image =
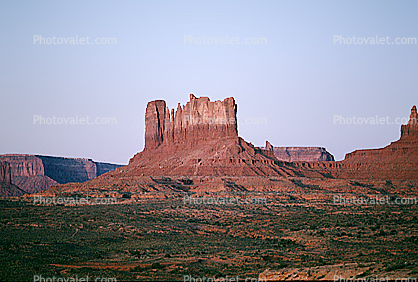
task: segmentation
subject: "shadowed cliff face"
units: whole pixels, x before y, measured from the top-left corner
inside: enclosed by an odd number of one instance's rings
[[[166,106],[165,101],[161,100],[152,101],[148,103],[146,111],[145,122],[146,129],[145,136],[145,149],[154,149],[161,145],[186,144],[189,146],[193,146],[204,140],[208,140],[220,138],[230,137],[234,138],[238,137],[236,115],[237,107],[233,98],[227,98],[223,101],[218,101],[212,102],[206,97],[197,98],[192,94],[190,94],[190,100],[186,105],[182,106],[178,105],[176,112],[172,108],[171,112]]]
[[[97,175],[97,168],[95,164],[92,160],[86,159],[79,159],[67,158],[44,156],[36,156],[43,161],[42,162],[45,168],[45,174],[59,183],[79,182],[83,182],[95,178]]]
[[[6,184],[11,184],[11,177],[10,168],[10,164],[6,162],[0,162],[0,182]]]

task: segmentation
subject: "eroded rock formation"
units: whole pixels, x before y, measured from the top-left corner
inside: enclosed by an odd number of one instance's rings
[[[233,98],[226,98],[225,100],[212,102],[206,97],[197,98],[191,94],[189,102],[184,106],[178,105],[176,113],[172,109],[171,114],[164,101],[160,100],[149,102],[147,106],[145,118],[146,127],[145,138],[145,149],[130,160],[129,171],[131,175],[137,174],[141,175],[156,176],[168,175],[173,176],[184,175],[203,176],[216,176],[229,175],[233,176],[278,175],[295,175],[291,168],[280,162],[275,158],[273,152],[258,148],[238,137],[237,128],[237,107]]]
[[[165,101],[159,100],[149,102],[146,109],[145,124],[146,129],[145,138],[145,149],[155,149],[161,145],[186,144],[191,147],[202,141],[216,138],[237,137],[237,129],[236,114],[237,108],[233,97],[221,101],[211,102],[208,97],[202,97],[198,99],[192,94],[190,94],[190,101],[182,107],[179,103],[176,111],[167,109]]]
[[[418,145],[417,143],[418,139],[418,118],[417,109],[415,105],[414,105],[411,110],[410,119],[407,125],[402,125],[401,128],[401,137],[399,141],[397,142],[396,146],[401,147],[408,148],[416,148]]]

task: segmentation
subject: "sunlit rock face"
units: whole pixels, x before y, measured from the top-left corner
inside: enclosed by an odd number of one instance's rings
[[[150,101],[147,106],[145,120],[146,133],[145,134],[145,149],[154,149],[161,145],[182,144],[193,146],[197,144],[201,141],[205,141],[213,139],[230,137],[235,138],[238,136],[236,115],[237,109],[234,98],[227,98],[222,101],[217,101],[211,102],[208,97],[197,98],[192,94],[190,94],[190,100],[187,104],[182,106],[178,104],[177,110],[172,109],[171,112],[166,106],[166,102],[162,100]]]

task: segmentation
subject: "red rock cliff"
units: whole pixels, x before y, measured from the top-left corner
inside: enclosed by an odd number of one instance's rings
[[[172,108],[171,112],[166,106],[165,100],[158,100],[149,102],[146,109],[145,122],[146,129],[145,132],[145,149],[154,149],[161,145],[180,144],[187,144],[189,147],[195,145],[201,141],[226,137],[238,137],[237,130],[237,121],[236,116],[237,108],[234,98],[226,98],[225,100],[212,102],[206,97],[197,98],[192,94],[190,94],[190,100],[186,105],[182,106],[178,105],[176,112]]]

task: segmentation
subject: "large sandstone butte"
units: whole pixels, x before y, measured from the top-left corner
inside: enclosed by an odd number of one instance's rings
[[[154,149],[162,145],[184,144],[191,147],[203,141],[220,138],[237,138],[237,126],[236,113],[237,109],[234,98],[228,98],[223,101],[210,102],[209,98],[203,97],[198,99],[192,94],[190,94],[190,101],[184,106],[178,105],[176,112],[172,108],[171,112],[166,106],[166,102],[162,100],[158,100],[149,102],[146,109],[145,122],[146,127],[145,138],[145,149]]]
[[[0,162],[0,197],[20,196],[26,193],[24,191],[12,183],[10,164],[7,162]]]
[[[72,182],[83,182],[94,178],[102,174],[121,166],[114,164],[95,162],[90,159],[76,158],[68,158],[36,155],[13,154],[0,155],[0,161],[4,161],[10,163],[11,179],[13,183],[23,190],[29,193],[35,193],[49,188],[50,186]]]
[[[330,153],[323,147],[277,147],[273,146],[266,140],[266,146],[260,148],[273,151],[275,157],[279,160],[288,162],[301,161],[306,161],[310,162],[315,161],[334,161],[334,156]]]
[[[226,98],[225,100],[212,102],[206,97],[197,98],[191,94],[189,102],[183,106],[179,104],[176,111],[168,109],[164,101],[160,100],[149,102],[146,109],[145,120],[145,149],[132,158],[126,171],[131,175],[158,176],[257,176],[261,175],[280,176],[296,175],[297,173],[283,162],[278,161],[274,156],[273,152],[255,147],[238,136],[236,115],[237,109],[234,98]]]

